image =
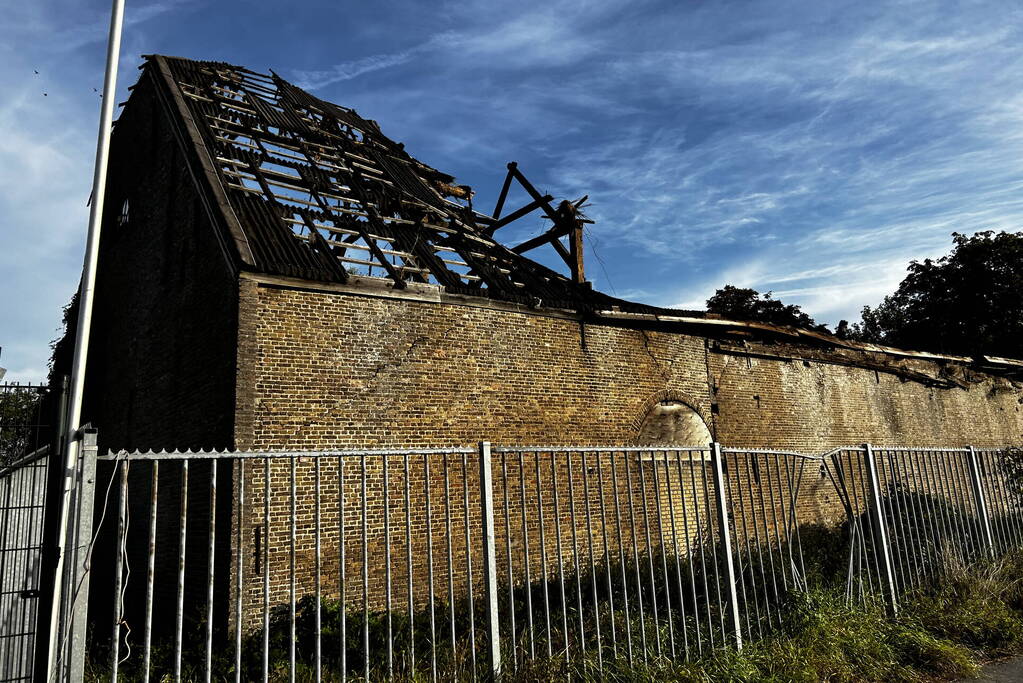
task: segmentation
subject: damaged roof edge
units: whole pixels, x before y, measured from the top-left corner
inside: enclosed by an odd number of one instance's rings
[[[274,74],[267,76],[233,65],[148,54],[144,70],[151,74],[202,200],[217,229],[220,244],[236,272],[299,280],[317,288],[364,279],[373,279],[376,272],[388,273],[394,289],[437,286],[442,295],[479,298],[479,304],[506,302],[525,312],[542,308],[577,320],[623,326],[676,326],[795,341],[811,346],[966,366],[1003,375],[1023,374],[1023,361],[984,355],[973,357],[909,350],[843,339],[814,330],[756,321],[728,320],[706,312],[662,308],[620,299],[595,290],[580,276],[565,277],[492,238],[492,220],[473,208],[471,200],[459,205],[438,182],[454,182],[452,177],[408,155],[403,145],[385,136],[374,121],[362,118],[353,110],[319,99]],[[509,177],[517,173],[514,162],[509,165]],[[590,222],[577,216],[574,223]]]
[[[876,344],[842,339],[831,335],[807,329],[755,321],[743,321],[712,317],[675,316],[661,314],[629,313],[611,310],[598,312],[597,316],[608,320],[629,321],[642,321],[688,325],[710,326],[724,328],[757,331],[821,344],[858,351],[877,353],[905,358],[941,362],[951,362],[970,365],[979,364],[1004,368],[1012,372],[1018,369],[1023,370],[1023,361],[985,355],[974,357],[908,350]]]

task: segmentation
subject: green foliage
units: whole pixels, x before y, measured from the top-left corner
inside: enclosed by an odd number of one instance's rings
[[[954,354],[1023,357],[1023,232],[1014,233],[985,231],[969,236],[953,232],[954,249],[950,254],[936,260],[912,261],[908,267],[908,274],[895,292],[875,308],[867,307],[863,309],[861,322],[853,325],[849,336],[855,339],[908,348]]]
[[[0,467],[14,461],[23,456],[35,447],[42,394],[36,389],[26,388],[0,392]]]
[[[796,327],[827,331],[826,326],[817,323],[796,305],[785,305],[779,300],[773,298],[770,291],[762,294],[750,288],[739,288],[729,284],[714,293],[706,302],[707,311],[729,319],[764,322],[780,325],[788,325]]]

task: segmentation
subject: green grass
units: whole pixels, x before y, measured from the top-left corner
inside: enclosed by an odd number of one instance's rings
[[[939,574],[941,579],[900,599],[900,613],[892,618],[878,601],[849,604],[844,595],[844,574],[833,550],[843,547],[843,539],[806,529],[819,560],[808,561],[807,572],[816,588],[786,595],[780,618],[761,639],[748,643],[742,652],[723,647],[688,662],[640,661],[637,642],[636,661],[614,660],[606,649],[602,668],[591,651],[586,657],[543,657],[520,664],[513,672],[506,653],[506,681],[561,681],[571,678],[587,681],[927,681],[972,676],[985,659],[1023,653],[1023,552],[966,567],[948,561]],[[407,681],[408,616],[392,614],[393,640],[389,639],[385,614],[370,611],[368,621],[372,680],[384,678],[388,641],[394,646],[396,678]],[[449,611],[440,604],[435,615],[438,641],[438,673],[441,680],[470,680],[470,653],[462,635],[468,631],[465,605],[454,606],[459,643],[452,654],[449,644]],[[297,605],[296,681],[313,681],[315,601],[306,598]],[[338,680],[341,605],[334,599],[321,602],[324,680]],[[272,617],[270,632],[270,680],[289,680],[290,620],[286,610],[277,609]],[[362,611],[350,609],[346,614],[347,644],[346,655],[349,680],[359,680],[363,668]],[[417,672],[412,680],[429,680],[428,614],[416,614]],[[262,631],[248,635],[242,648],[245,679],[262,676]],[[183,658],[183,680],[202,680],[202,638],[189,638]],[[214,648],[214,678],[218,680],[233,680],[233,646]],[[170,671],[172,652],[165,644],[154,651],[154,671]],[[138,649],[122,669],[122,681],[139,679]],[[607,619],[614,619],[621,629],[625,622],[617,604],[615,614],[601,617],[607,634]],[[575,607],[570,605],[570,640],[574,640]],[[555,618],[554,643],[560,643],[562,637]],[[102,666],[90,672],[93,679],[102,679]],[[202,625],[195,623],[188,633],[202,633]],[[477,664],[482,672],[484,654],[479,651]],[[594,623],[587,618],[587,633],[592,635]],[[521,588],[515,603],[524,601]],[[646,624],[652,642],[652,624]],[[540,596],[534,593],[534,608]]]
[[[771,681],[784,682],[849,681],[928,681],[972,677],[986,659],[1023,653],[1023,554],[1016,554],[997,561],[982,562],[971,568],[949,567],[941,583],[904,597],[898,617],[887,616],[882,603],[848,604],[839,588],[819,589],[790,596],[779,627],[762,640],[747,645],[742,652],[724,649],[687,663],[629,667],[621,663],[607,666],[599,673],[593,658],[574,662],[537,661],[506,680],[564,680],[567,673],[582,680],[635,681]]]

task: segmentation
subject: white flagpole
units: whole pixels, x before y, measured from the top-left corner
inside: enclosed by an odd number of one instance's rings
[[[61,644],[55,641],[61,636],[58,630],[63,584],[63,572],[68,548],[64,547],[67,541],[70,495],[80,450],[77,437],[80,426],[83,390],[90,335],[97,261],[104,204],[110,141],[116,95],[116,86],[125,0],[113,0],[109,32],[104,83],[92,189],[92,196],[85,255],[78,302],[78,317],[70,385],[70,398],[67,423],[69,430],[65,438],[66,449],[64,456],[64,479],[62,488],[56,568],[51,616],[47,680],[51,681],[58,676],[56,650]]]

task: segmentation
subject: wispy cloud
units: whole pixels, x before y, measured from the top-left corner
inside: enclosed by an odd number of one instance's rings
[[[501,5],[483,0],[448,0],[433,4],[394,0],[365,6],[309,0],[282,14],[272,4],[160,0],[129,11],[122,79],[130,79],[135,54],[158,52],[232,61],[260,69],[273,67],[326,98],[357,108],[423,160],[475,185],[477,206],[489,207],[513,158],[539,187],[558,196],[590,195],[592,225],[587,273],[601,288],[651,303],[696,308],[725,282],[771,291],[828,323],[851,317],[895,288],[910,259],[939,256],[950,248],[949,232],[1023,227],[1023,76],[1023,6],[912,0],[743,3],[613,2],[609,0],[533,0]],[[13,5],[0,49],[0,123],[6,134],[0,141],[0,279],[0,319],[19,328],[24,350],[1,338],[8,367],[40,368],[62,304],[77,278],[92,150],[108,6],[101,0],[40,0]],[[498,237],[512,244],[545,228],[538,217],[502,229]],[[530,254],[558,268],[557,257],[538,249]]]

